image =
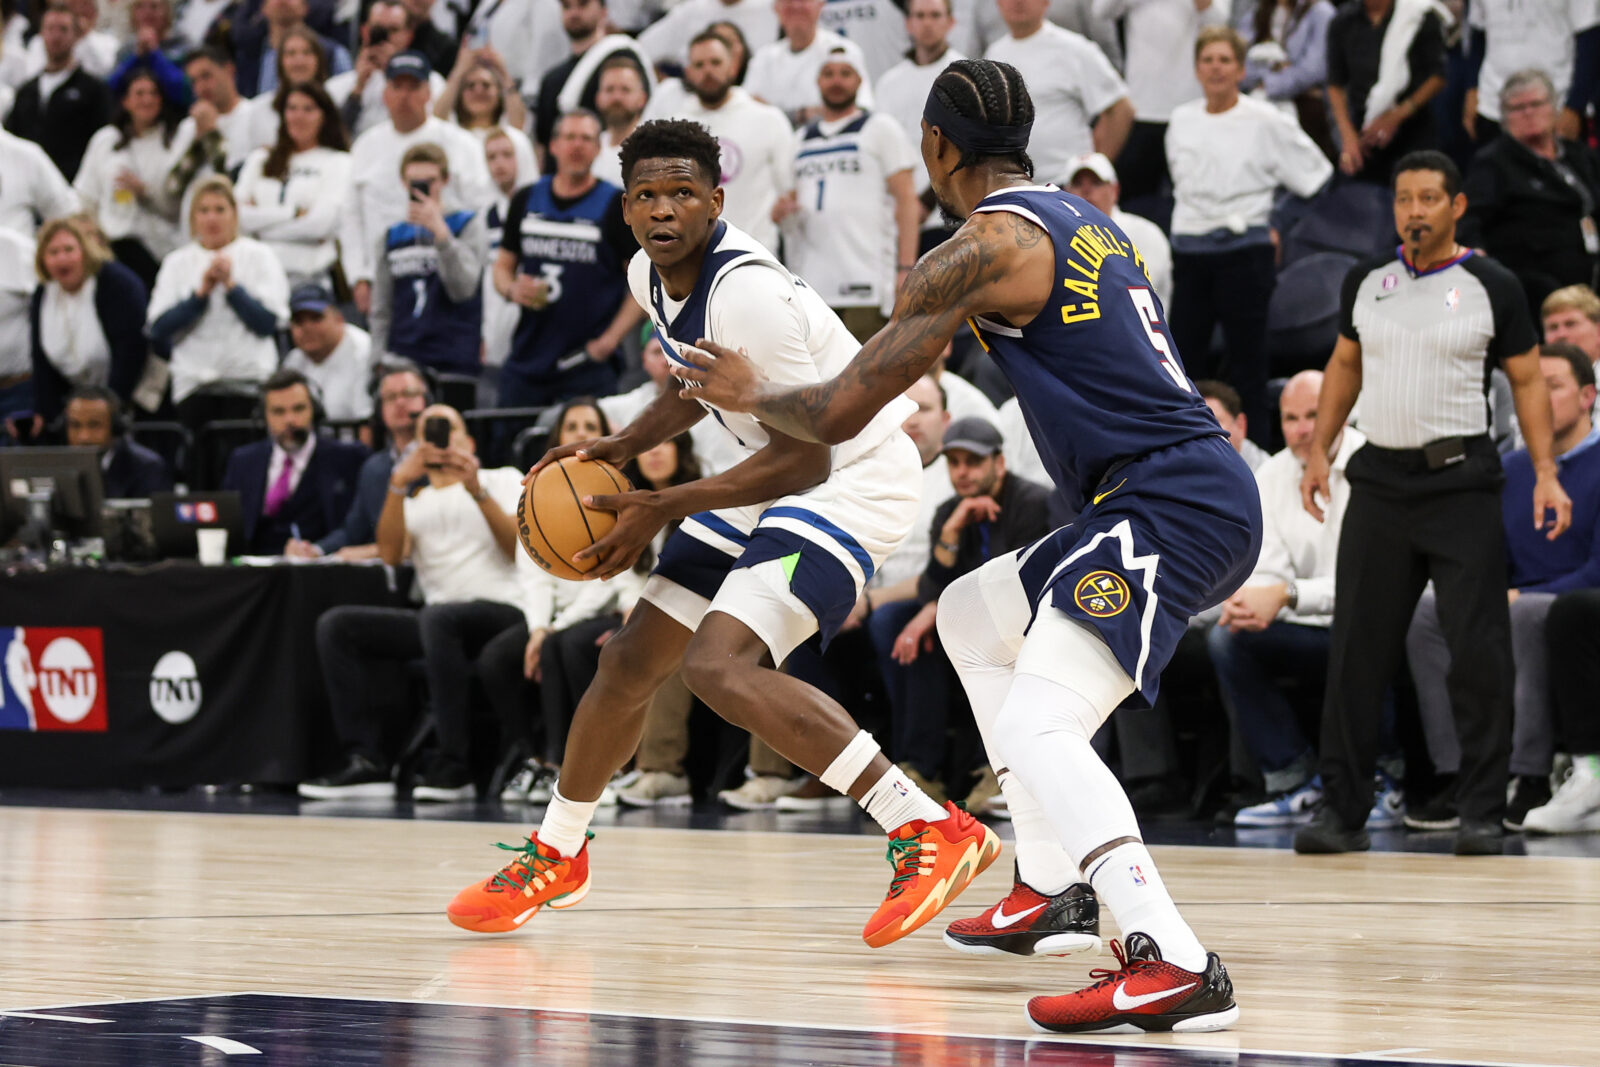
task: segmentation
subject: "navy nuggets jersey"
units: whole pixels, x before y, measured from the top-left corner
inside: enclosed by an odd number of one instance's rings
[[[385,254],[393,287],[392,316],[388,341],[389,351],[442,371],[476,374],[479,370],[483,308],[481,288],[474,288],[474,295],[463,302],[452,301],[439,274],[438,252],[431,234],[414,224],[403,222],[390,227],[385,237]],[[474,212],[464,211],[446,215],[446,224],[457,237],[474,218]]]
[[[1012,384],[1032,437],[1051,476],[1078,509],[1114,464],[1221,430],[1184,371],[1158,299],[1132,241],[1108,217],[1082,199],[1052,186],[1026,186],[1001,190],[984,199],[973,213],[1014,212],[1046,230],[1055,248],[1057,295],[1022,329],[983,318],[973,320],[972,329]]]
[[[514,195],[507,211],[501,246],[517,255],[517,272],[547,282],[549,301],[543,308],[522,308],[505,367],[520,378],[537,382],[552,380],[565,371],[591,363],[583,347],[609,327],[627,293],[626,262],[606,235],[607,215],[616,213],[621,190],[603,181],[574,201],[561,201],[553,194],[552,179],[544,178]]]

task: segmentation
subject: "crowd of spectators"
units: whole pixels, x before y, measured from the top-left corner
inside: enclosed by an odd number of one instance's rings
[[[1554,454],[1578,518],[1553,544],[1513,529],[1531,478],[1505,373],[1493,374],[1493,441],[1506,456],[1506,570],[1517,676],[1508,826],[1600,830],[1600,746],[1584,680],[1600,663],[1585,635],[1600,589],[1596,486],[1585,472],[1600,336],[1600,166],[1594,154],[1600,78],[1600,2],[1588,0],[756,0],[6,0],[0,55],[0,404],[5,444],[66,443],[100,447],[110,495],[139,495],[174,484],[239,492],[249,553],[411,563],[421,610],[335,609],[317,629],[346,764],[307,792],[392,791],[404,696],[384,691],[381,664],[420,663],[437,745],[414,795],[455,799],[486,783],[510,801],[543,799],[597,651],[637,598],[636,581],[572,587],[526,567],[510,521],[521,441],[559,441],[622,424],[671,383],[623,277],[638,244],[622,219],[619,145],[641,121],[669,116],[703,122],[723,146],[724,218],[775,249],[864,340],[882,326],[917,255],[949,236],[917,147],[923,97],[948,62],[974,54],[1021,70],[1039,113],[1029,148],[1037,180],[1066,187],[1115,220],[1137,247],[1190,375],[1259,478],[1269,530],[1258,573],[1185,644],[1208,683],[1101,739],[1127,776],[1183,783],[1147,796],[1215,808],[1242,827],[1304,822],[1321,796],[1317,737],[1350,459],[1364,445],[1362,413],[1334,434],[1325,520],[1307,517],[1297,495],[1316,412],[1346,273],[1397,241],[1390,187],[1396,161],[1419,150],[1443,150],[1464,173],[1460,241],[1509,269],[1543,342],[1542,369],[1554,406]],[[1069,519],[997,371],[962,337],[937,372],[908,389],[926,473],[920,529],[877,575],[827,656],[797,653],[791,667],[855,701],[926,790],[1004,813],[932,625],[931,605],[950,578]],[[1383,702],[1373,825],[1449,826],[1462,752],[1453,732],[1450,655],[1429,593],[1405,637],[1411,671]],[[688,692],[669,685],[658,700],[637,769],[616,791],[630,804],[680,803],[690,795]],[[664,484],[726,468],[730,452],[710,420],[631,470],[635,484]],[[715,782],[735,806],[801,809],[828,799],[758,747],[742,784]],[[212,427],[242,419],[265,424],[256,441],[207,456]],[[139,439],[152,424],[179,424],[187,449],[154,451]],[[1427,745],[1402,754],[1403,721],[1419,709]],[[425,417],[449,421],[448,445],[422,441]],[[1206,730],[1234,743],[1175,744]]]

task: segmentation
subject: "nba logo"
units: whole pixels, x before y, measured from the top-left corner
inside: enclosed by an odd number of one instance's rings
[[[194,506],[195,517],[199,523],[215,523],[217,519],[217,511],[215,503],[210,501],[201,501]]]
[[[1145,876],[1143,875],[1141,867],[1134,865],[1129,868],[1130,874],[1135,885],[1140,886],[1144,886],[1147,884]]]
[[[191,523],[195,521],[195,508],[193,504],[187,503],[179,503],[175,504],[177,521],[184,523]]]
[[[1448,309],[1452,311],[1456,310],[1460,302],[1460,293],[1458,288],[1451,287],[1445,295],[1445,303]]]

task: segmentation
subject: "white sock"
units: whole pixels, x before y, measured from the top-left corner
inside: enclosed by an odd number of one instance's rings
[[[999,777],[1013,826],[1016,861],[1020,880],[1042,895],[1054,896],[1079,880],[1078,864],[1062,847],[1037,800],[1024,788],[1008,768]]]
[[[583,847],[587,830],[599,801],[583,802],[570,800],[561,795],[558,785],[552,792],[552,797],[537,835],[541,843],[567,857],[574,857]]]
[[[858,803],[888,834],[907,823],[915,820],[938,821],[948,818],[948,811],[929,797],[917,786],[908,780],[899,768],[891,765],[881,778],[872,786]]]
[[[1194,973],[1204,972],[1207,954],[1192,930],[1181,916],[1167,891],[1148,851],[1142,842],[1130,842],[1119,846],[1095,860],[1088,874],[1088,880],[1115,919],[1125,939],[1132,932],[1144,933],[1155,941],[1165,960]]]

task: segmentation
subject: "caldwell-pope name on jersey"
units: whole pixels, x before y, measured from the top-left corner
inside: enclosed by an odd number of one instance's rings
[[[1102,265],[1109,256],[1121,256],[1131,259],[1148,280],[1148,270],[1142,257],[1132,242],[1097,224],[1087,224],[1078,228],[1068,243],[1069,248],[1068,265],[1076,274],[1068,274],[1062,285],[1078,299],[1062,305],[1062,320],[1066,325],[1100,318],[1099,276]]]

